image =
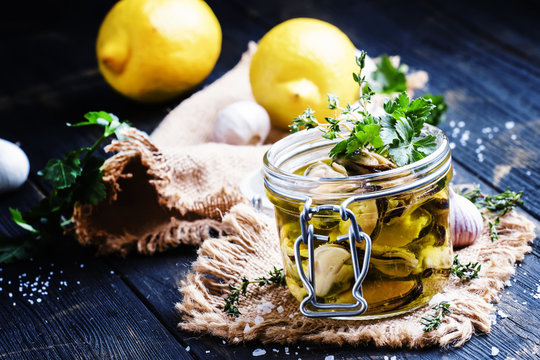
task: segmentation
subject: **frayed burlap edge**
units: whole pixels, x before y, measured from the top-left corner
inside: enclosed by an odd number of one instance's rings
[[[104,202],[97,205],[87,205],[79,206],[74,209],[73,219],[78,240],[82,245],[92,245],[97,247],[97,254],[101,255],[117,253],[123,256],[134,250],[145,255],[164,251],[179,244],[200,245],[212,232],[216,235],[223,235],[228,227],[221,222],[221,211],[227,211],[234,205],[243,200],[237,189],[228,190],[224,187],[211,197],[207,197],[203,203],[195,202],[185,205],[171,178],[173,169],[169,167],[166,157],[150,140],[145,134],[133,128],[123,130],[124,140],[113,141],[105,150],[118,153],[106,160],[102,168],[104,173],[103,178],[108,194]],[[148,185],[156,194],[156,203],[162,210],[160,223],[150,222],[137,231],[129,230],[127,226],[118,231],[111,231],[104,223],[103,217],[99,218],[100,212],[111,211],[112,205],[117,202],[122,189],[120,183],[124,179],[132,182],[137,181]],[[138,178],[133,174],[133,170],[128,170],[128,166],[134,166],[145,174],[145,178]],[[140,216],[144,216],[146,208],[132,208]],[[208,212],[214,203],[219,211]],[[138,196],[141,194],[134,193],[123,196]],[[132,225],[138,221],[131,221]]]
[[[214,335],[235,343],[251,340],[258,340],[264,343],[291,343],[302,341],[342,345],[346,343],[355,345],[368,343],[383,346],[416,348],[435,345],[459,347],[471,338],[474,333],[489,333],[491,325],[489,316],[494,310],[493,303],[498,302],[498,293],[515,270],[513,265],[531,251],[529,244],[535,237],[533,223],[524,216],[512,211],[502,218],[498,226],[499,240],[491,242],[487,225],[479,240],[475,244],[456,252],[462,262],[478,261],[483,265],[479,278],[471,281],[462,281],[452,276],[442,294],[451,304],[452,314],[446,317],[442,325],[436,330],[424,334],[419,320],[432,311],[427,305],[408,314],[392,318],[374,321],[354,321],[306,318],[298,313],[298,303],[285,287],[250,287],[246,296],[242,296],[239,309],[242,314],[238,319],[230,318],[222,311],[224,296],[228,293],[227,284],[238,285],[238,281],[244,276],[252,279],[265,274],[274,267],[282,264],[274,220],[242,204],[234,207],[223,220],[235,235],[214,239],[209,239],[200,246],[198,260],[193,265],[193,270],[181,284],[182,302],[175,306],[182,316],[179,327],[190,332]]]

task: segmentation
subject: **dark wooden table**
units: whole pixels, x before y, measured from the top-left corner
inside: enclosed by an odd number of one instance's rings
[[[501,191],[508,187],[525,191],[523,210],[538,221],[540,217],[540,156],[538,150],[540,139],[540,19],[532,3],[499,1],[478,5],[468,1],[268,1],[222,0],[208,2],[220,21],[223,32],[222,53],[216,67],[203,86],[216,80],[236,63],[250,40],[257,40],[273,26],[289,18],[302,16],[323,19],[341,28],[357,46],[372,55],[397,54],[414,69],[424,69],[430,73],[429,92],[445,94],[449,106],[446,120],[441,126],[454,143],[455,182],[479,182],[485,192]],[[55,254],[11,265],[0,266],[0,359],[249,359],[256,348],[266,349],[265,359],[324,359],[328,354],[337,359],[413,359],[487,359],[493,345],[501,351],[496,358],[538,359],[540,350],[539,313],[540,305],[539,244],[517,267],[510,285],[500,295],[499,309],[508,314],[507,319],[498,316],[490,334],[476,336],[460,349],[403,350],[365,346],[343,348],[313,344],[267,345],[256,343],[234,346],[208,336],[197,337],[176,329],[179,317],[172,306],[181,298],[176,288],[196,257],[194,248],[185,246],[154,257],[95,258],[92,250],[79,247],[71,238],[59,239]],[[85,1],[54,0],[45,2],[14,2],[0,13],[0,137],[19,143],[29,156],[32,175],[20,190],[0,197],[0,233],[15,237],[22,232],[9,219],[8,207],[26,209],[48,192],[50,188],[35,174],[49,159],[92,142],[98,133],[88,130],[68,129],[63,124],[79,120],[86,111],[105,109],[131,121],[138,128],[149,131],[182,99],[159,105],[144,105],[128,101],[110,89],[97,70],[94,45],[99,24],[115,1]]]

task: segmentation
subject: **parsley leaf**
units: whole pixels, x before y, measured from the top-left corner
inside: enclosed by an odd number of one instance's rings
[[[448,107],[444,100],[444,97],[441,95],[434,95],[428,93],[428,94],[424,95],[424,99],[430,99],[435,106],[435,107],[431,112],[431,114],[427,117],[426,122],[429,124],[436,126],[441,123],[444,119],[444,115]]]
[[[375,88],[375,92],[380,93],[390,93],[406,91],[407,90],[406,77],[405,73],[398,68],[395,68],[392,64],[389,57],[386,55],[382,55],[376,63],[377,70],[370,76],[376,81],[372,84]]]
[[[115,115],[102,111],[90,112],[85,115],[86,121],[67,126],[77,127],[91,125],[96,125],[104,128],[104,134],[90,147],[85,147],[68,153],[61,159],[52,159],[48,161],[44,169],[37,173],[51,184],[53,188],[50,194],[23,214],[18,209],[10,209],[13,221],[29,233],[22,239],[14,239],[0,238],[0,263],[23,259],[32,256],[42,247],[48,247],[65,232],[66,226],[70,224],[74,207],[78,204],[96,204],[105,198],[106,190],[102,180],[103,176],[101,169],[104,159],[93,156],[95,152],[107,138],[115,134],[122,128],[129,126],[126,122],[121,122]]]
[[[76,151],[68,153],[63,159],[52,159],[48,161],[44,169],[37,174],[40,175],[54,187],[58,189],[62,189],[70,187],[75,183],[77,178],[81,173],[79,154],[79,152]]]
[[[419,138],[425,121],[434,107],[429,99],[419,98],[411,101],[406,93],[404,92],[399,94],[396,98],[385,103],[384,108],[388,115],[381,120],[382,125],[381,136],[382,141],[389,146],[388,152],[398,166],[403,166],[419,160],[425,157],[434,151],[437,146],[435,137],[431,135]]]

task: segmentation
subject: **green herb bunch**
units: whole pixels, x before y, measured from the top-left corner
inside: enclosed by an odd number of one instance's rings
[[[99,149],[105,140],[116,134],[121,129],[129,126],[126,122],[122,122],[114,115],[103,111],[85,113],[85,121],[67,125],[71,127],[76,127],[93,125],[103,127],[103,134],[93,145],[69,152],[61,159],[52,159],[48,161],[44,169],[37,173],[52,186],[51,192],[36,205],[29,210],[23,213],[16,209],[10,208],[13,221],[28,232],[28,236],[16,239],[0,238],[0,263],[11,262],[31,257],[41,249],[48,246],[63,235],[70,225],[74,207],[78,204],[96,204],[105,198],[106,192],[101,168],[105,159],[95,156],[95,152]]]
[[[460,194],[475,204],[480,209],[485,209],[491,215],[486,217],[486,213],[482,213],[482,216],[487,220],[490,231],[491,241],[498,240],[498,233],[496,227],[500,221],[500,217],[504,215],[517,206],[523,204],[521,198],[523,194],[523,191],[516,192],[511,191],[509,187],[502,193],[493,195],[486,195],[481,192],[477,185],[474,189]]]
[[[478,274],[481,269],[481,264],[477,263],[479,262],[474,263],[470,262],[466,265],[461,264],[459,260],[456,254],[453,260],[453,264],[450,270],[451,274],[461,279],[471,280],[477,278],[478,278]]]
[[[375,94],[362,72],[365,66],[366,53],[362,51],[356,60],[359,69],[358,73],[353,73],[353,80],[360,86],[360,93],[358,105],[353,106],[349,104],[340,107],[339,99],[334,94],[328,94],[328,108],[334,111],[334,117],[325,117],[326,123],[319,122],[314,115],[314,111],[308,108],[304,113],[294,119],[290,126],[292,134],[302,129],[318,128],[322,133],[322,137],[331,140],[338,138],[343,139],[331,149],[329,154],[330,158],[346,157],[356,152],[364,150],[370,151],[386,157],[398,166],[403,166],[419,160],[427,156],[435,150],[437,145],[433,135],[421,136],[421,131],[426,121],[434,116],[434,111],[438,108],[433,103],[432,98],[426,97],[411,100],[405,91],[392,100],[385,102],[384,109],[386,113],[383,117],[375,117],[368,110],[368,106],[371,101],[371,97]]]
[[[253,280],[249,280],[242,276],[242,282],[238,288],[233,286],[229,284],[228,286],[230,293],[225,300],[225,304],[222,310],[232,317],[237,317],[241,314],[237,306],[235,306],[239,304],[239,299],[240,295],[246,295],[248,284],[258,284],[260,287],[268,285],[275,285],[286,286],[285,276],[283,270],[284,269],[277,269],[275,266],[272,271],[269,272],[269,277],[260,277]]]
[[[443,318],[447,315],[451,314],[452,312],[450,308],[450,304],[446,301],[442,301],[432,307],[434,314],[430,314],[426,317],[422,317],[422,321],[419,322],[424,326],[423,331],[428,332],[437,329],[442,323]]]

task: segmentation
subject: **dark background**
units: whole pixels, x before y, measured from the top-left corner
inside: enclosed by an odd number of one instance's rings
[[[214,71],[195,91],[219,78],[238,61],[249,40],[257,40],[275,25],[289,18],[303,16],[325,20],[337,26],[348,35],[356,46],[375,56],[383,53],[400,55],[411,68],[427,70],[430,76],[428,91],[445,96],[450,109],[441,127],[454,143],[455,182],[481,182],[485,192],[502,191],[509,185],[515,190],[525,190],[523,210],[538,220],[540,216],[540,156],[537,151],[540,140],[540,19],[533,2],[515,1],[474,2],[468,1],[264,1],[220,0],[208,2],[221,23],[223,34],[222,52]],[[267,349],[267,358],[283,358],[285,347],[256,344],[230,346],[210,337],[198,338],[177,330],[178,317],[172,306],[180,299],[176,287],[195,258],[195,248],[183,247],[151,258],[132,255],[126,259],[93,257],[93,249],[83,249],[68,238],[59,240],[58,249],[46,257],[0,268],[0,358],[34,359],[49,358],[201,358],[251,358],[252,350],[259,347]],[[69,129],[63,124],[80,120],[86,111],[107,110],[149,132],[188,94],[163,104],[145,105],[125,99],[107,85],[97,70],[94,45],[100,22],[116,1],[66,1],[3,2],[0,17],[0,137],[20,144],[30,158],[31,178],[20,190],[0,197],[0,234],[15,236],[22,232],[9,220],[8,206],[26,209],[50,190],[36,175],[48,159],[93,142],[98,132],[90,129]],[[502,293],[499,308],[510,314],[510,318],[500,319],[489,335],[475,337],[461,349],[405,351],[367,347],[334,347],[299,344],[290,347],[291,358],[323,359],[325,354],[333,354],[339,359],[390,357],[432,359],[488,358],[493,345],[501,350],[499,358],[536,359],[540,346],[537,287],[540,283],[538,249],[536,244],[532,252],[517,269],[511,286]],[[63,275],[51,279],[51,288],[40,304],[30,305],[17,289],[22,273],[29,277],[44,276],[55,268],[63,268]],[[460,144],[467,130],[469,139]],[[479,140],[485,148],[479,151]],[[69,286],[59,285],[66,280]]]

